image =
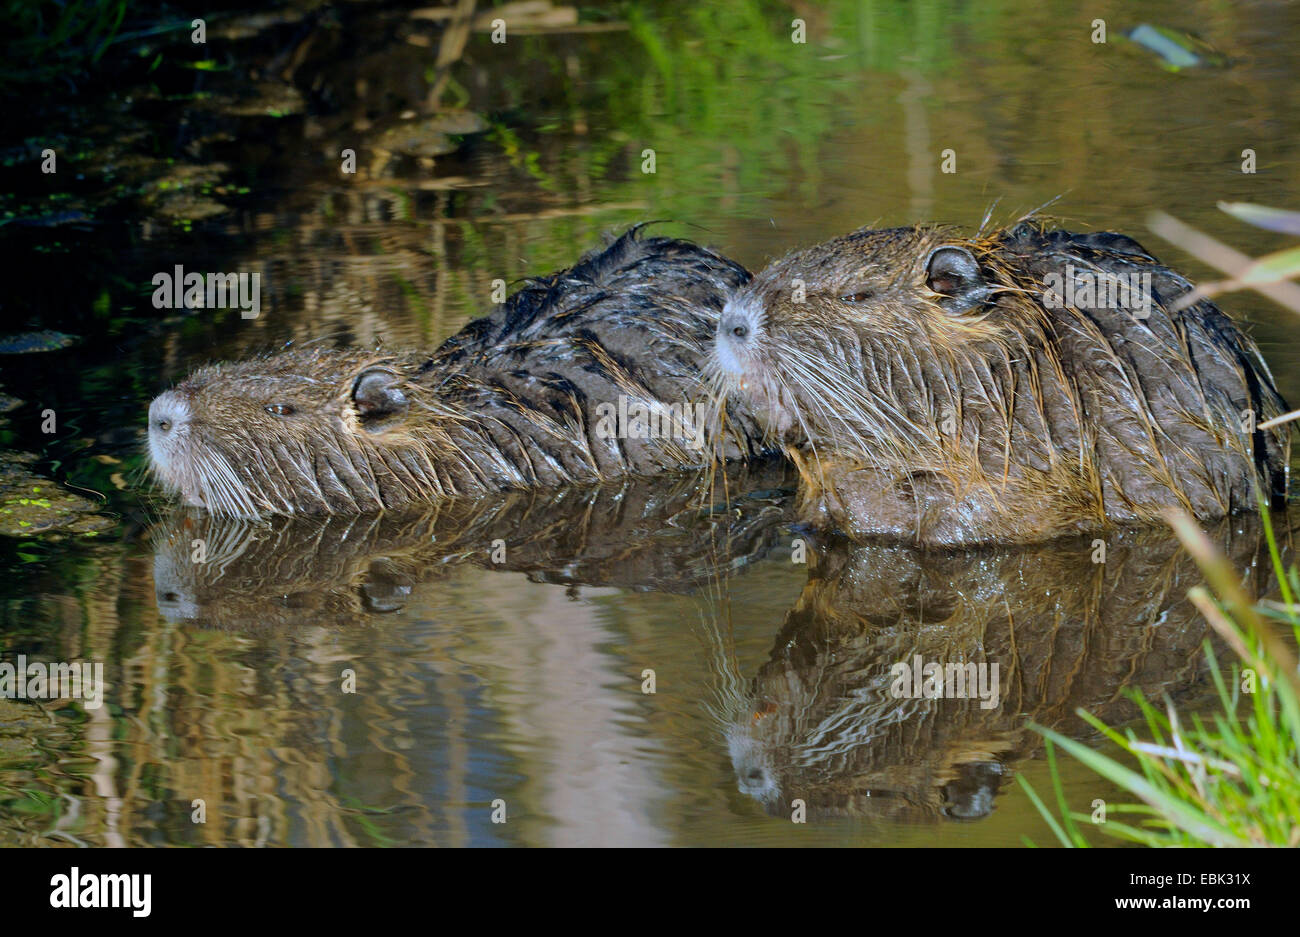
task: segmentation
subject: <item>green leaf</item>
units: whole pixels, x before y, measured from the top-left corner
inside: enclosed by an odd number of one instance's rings
[[[1244,285],[1255,285],[1275,283],[1300,275],[1300,245],[1267,255],[1251,264],[1237,281]]]
[[[1300,212],[1290,211],[1245,202],[1219,202],[1218,207],[1223,211],[1246,223],[1268,230],[1300,236]]]
[[[1158,788],[1147,779],[1124,767],[1110,758],[1082,744],[1050,730],[1039,728],[1043,735],[1055,742],[1092,770],[1143,800],[1180,828],[1209,843],[1221,846],[1238,846],[1242,843],[1232,832],[1203,813]]]
[[[1062,846],[1069,848],[1073,845],[1060,825],[1030,784],[1023,776],[1018,774],[1016,779],[1040,814],[1050,827]]]

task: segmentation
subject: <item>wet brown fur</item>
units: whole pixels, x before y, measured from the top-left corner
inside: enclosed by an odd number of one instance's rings
[[[1127,237],[1109,234],[1077,235],[1024,221],[1012,228],[970,238],[940,225],[857,232],[778,260],[736,293],[724,311],[714,361],[719,397],[744,396],[800,467],[804,480],[805,514],[856,537],[892,536],[932,545],[1028,541],[1158,519],[1166,508],[1179,507],[1205,520],[1257,507],[1257,492],[1276,505],[1285,498],[1290,437],[1285,426],[1261,432],[1255,426],[1286,410],[1255,344],[1208,300],[1174,314],[1167,307],[1192,286]],[[1044,276],[1067,266],[1107,274],[1150,273],[1152,298],[1147,319],[1127,309],[1044,305]],[[970,303],[929,287],[927,258],[947,245],[973,256],[986,293]],[[749,331],[743,341],[727,337],[737,324]],[[807,294],[797,302],[796,280]]]

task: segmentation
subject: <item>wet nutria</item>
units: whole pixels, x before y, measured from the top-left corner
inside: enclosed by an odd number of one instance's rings
[[[1286,408],[1254,343],[1208,300],[1173,313],[1168,306],[1192,286],[1128,237],[1110,233],[1073,234],[1028,221],[991,234],[966,239],[950,228],[929,226],[855,232],[776,261],[739,290],[723,310],[713,359],[719,394],[748,398],[773,439],[779,439],[802,469],[807,515],[854,537],[899,537],[930,545],[1031,541],[1157,519],[1165,508],[1181,507],[1203,520],[1258,506],[1257,494],[1276,505],[1286,499],[1289,430],[1257,427]]]
[[[736,459],[756,454],[762,432],[744,413],[730,413],[725,432],[705,440],[702,373],[725,296],[750,277],[742,267],[704,248],[677,239],[640,237],[636,228],[568,270],[532,281],[490,315],[472,322],[433,353],[310,349],[206,367],[151,402],[148,435],[152,468],[157,478],[189,504],[232,516],[355,513],[506,489],[550,487],[709,465],[715,451]],[[636,414],[664,417],[657,426]]]

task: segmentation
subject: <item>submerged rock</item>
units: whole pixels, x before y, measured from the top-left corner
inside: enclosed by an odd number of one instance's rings
[[[459,136],[483,132],[488,126],[485,120],[476,113],[464,111],[448,112],[404,122],[390,128],[379,135],[373,143],[377,148],[413,157],[432,157],[451,153],[460,148]]]
[[[86,498],[68,491],[61,486],[32,472],[25,463],[37,458],[31,454],[0,453],[0,536],[22,536],[57,531],[68,533],[83,534],[109,529],[116,523],[113,519],[96,513],[98,505]]]

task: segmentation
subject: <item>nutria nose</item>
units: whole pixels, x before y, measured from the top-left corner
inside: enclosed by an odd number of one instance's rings
[[[190,408],[181,396],[173,391],[166,391],[153,400],[149,409],[149,434],[163,436],[174,433],[187,424],[190,419]]]
[[[722,338],[736,342],[743,342],[750,337],[749,322],[739,314],[725,314],[718,323],[718,333]]]
[[[719,334],[737,341],[744,341],[750,333],[749,325],[741,315],[724,315],[720,322],[719,329]]]

